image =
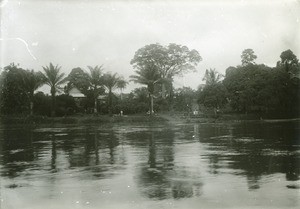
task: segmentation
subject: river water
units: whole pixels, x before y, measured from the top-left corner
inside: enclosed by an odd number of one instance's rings
[[[38,209],[42,208],[64,209],[83,208],[124,209],[205,208],[300,208],[300,140],[299,121],[292,122],[235,122],[204,124],[194,123],[183,123],[171,124],[157,123],[149,124],[61,125],[53,127],[32,127],[0,124],[0,158],[1,191],[0,209]]]

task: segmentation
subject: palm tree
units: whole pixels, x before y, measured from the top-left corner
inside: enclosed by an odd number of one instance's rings
[[[22,87],[26,93],[27,96],[29,100],[30,115],[33,115],[33,102],[34,94],[35,90],[36,90],[44,84],[45,80],[42,73],[40,72],[34,72],[32,69],[31,71],[27,70],[28,71],[24,71],[24,73],[22,77]]]
[[[108,92],[108,98],[109,114],[112,115],[112,102],[113,90],[115,90],[117,88],[121,89],[125,88],[125,87],[127,83],[125,80],[116,73],[112,74],[110,73],[106,73],[103,77],[104,86],[107,88]]]
[[[57,92],[59,92],[62,88],[61,89],[60,85],[67,81],[64,78],[65,74],[60,72],[61,67],[57,66],[59,65],[54,66],[51,62],[50,65],[45,67],[43,67],[44,72],[43,76],[44,76],[45,83],[50,86],[51,89],[50,89],[52,101],[52,108],[51,115],[54,116],[55,114],[55,108],[56,102],[55,97]]]
[[[138,69],[140,70],[135,71],[137,75],[134,75],[130,76],[131,80],[135,82],[135,83],[139,83],[147,86],[150,102],[150,115],[154,114],[153,113],[153,104],[154,88],[156,83],[160,82],[161,78],[161,77],[158,70],[157,69],[154,65],[146,65],[145,67]]]
[[[94,113],[97,113],[97,99],[100,94],[103,93],[103,75],[102,73],[103,69],[103,65],[99,66],[98,65],[94,67],[88,66],[89,70],[90,70],[90,74],[88,74],[89,82],[89,90],[91,90],[93,94],[94,100]]]
[[[206,70],[203,80],[206,81],[206,85],[212,85],[220,82],[222,77],[224,76],[218,72],[214,69],[206,69]]]

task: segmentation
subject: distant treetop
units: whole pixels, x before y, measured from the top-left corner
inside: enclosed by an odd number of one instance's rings
[[[257,57],[254,53],[254,50],[249,48],[250,49],[245,49],[242,53],[241,57],[241,61],[243,66],[250,64],[255,64],[254,60],[258,58]]]

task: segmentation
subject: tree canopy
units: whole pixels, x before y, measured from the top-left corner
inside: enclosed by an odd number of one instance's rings
[[[280,56],[281,60],[280,61],[281,64],[286,64],[286,63],[290,65],[297,65],[299,61],[294,53],[289,49],[284,51],[283,51]]]
[[[56,115],[55,114],[55,108],[56,104],[55,103],[55,99],[56,93],[61,91],[63,88],[60,86],[67,81],[64,77],[65,75],[65,73],[60,73],[61,67],[57,65],[55,66],[51,63],[47,66],[43,67],[44,72],[43,77],[44,75],[44,80],[46,85],[50,86],[50,91],[52,99],[52,116]]]
[[[103,82],[104,86],[108,89],[108,103],[109,113],[112,114],[112,102],[113,90],[115,90],[117,88],[121,89],[125,88],[125,87],[127,83],[124,79],[124,78],[120,76],[116,73],[112,74],[113,73],[107,73],[103,75]]]
[[[178,44],[171,43],[167,46],[163,46],[157,43],[153,44],[147,45],[137,50],[133,58],[130,63],[134,68],[139,70],[143,70],[147,68],[155,68],[158,72],[161,79],[162,85],[162,96],[165,97],[165,83],[172,83],[174,75],[181,75],[186,72],[195,70],[197,65],[202,59],[198,52],[195,49],[191,50],[186,46],[176,45]]]
[[[172,43],[167,46],[163,46],[157,43],[153,44],[147,45],[141,48],[135,53],[134,58],[130,61],[134,68],[138,69],[145,68],[145,66],[155,66],[158,70],[162,78],[166,78],[186,72],[192,70],[194,70],[197,65],[202,59],[197,50],[189,50],[188,46],[183,46]]]
[[[220,108],[224,106],[226,102],[227,92],[227,91],[222,82],[221,83],[221,78],[224,76],[214,69],[207,69],[204,76],[202,80],[206,81],[204,88],[201,88],[197,91],[199,91],[198,103],[202,104],[206,107],[211,108]]]
[[[88,96],[89,92],[90,85],[89,78],[88,74],[82,69],[78,67],[77,68],[73,68],[69,75],[68,76],[68,81],[69,81],[67,85],[67,89],[70,90],[74,87],[75,87],[83,94],[87,96]]]
[[[245,49],[242,53],[241,57],[241,61],[243,66],[250,64],[255,64],[254,60],[258,58],[257,57],[254,53],[254,50],[252,49]]]
[[[206,85],[212,85],[216,84],[220,82],[222,77],[224,76],[215,70],[217,69],[206,69],[204,77],[202,80],[204,80],[206,83]]]
[[[155,86],[161,79],[158,70],[155,65],[146,65],[142,67],[144,68],[139,67],[135,72],[138,75],[134,75],[130,76],[131,80],[137,83],[148,86],[147,87],[148,93],[149,93],[150,105],[150,114],[152,114],[153,110],[153,98],[154,94]]]
[[[2,114],[27,114],[32,113],[50,116],[52,111],[56,111],[56,116],[62,116],[76,112],[91,113],[93,107],[95,112],[99,109],[103,113],[119,113],[121,109],[126,114],[150,111],[152,115],[154,107],[158,111],[174,110],[179,111],[187,111],[187,106],[196,109],[195,101],[199,102],[201,111],[221,110],[225,112],[249,113],[264,117],[299,117],[300,87],[300,65],[297,56],[289,49],[279,54],[276,67],[269,67],[265,65],[255,63],[256,56],[252,49],[247,49],[242,52],[243,65],[232,66],[227,68],[224,77],[215,69],[211,68],[206,70],[202,80],[206,82],[196,91],[187,87],[176,89],[172,89],[173,76],[195,69],[201,58],[197,52],[192,52],[185,47],[173,44],[162,46],[158,44],[152,44],[139,49],[136,53],[132,63],[135,69],[135,74],[130,76],[131,80],[146,87],[135,89],[130,93],[119,97],[113,94],[114,89],[125,87],[126,81],[116,73],[105,73],[102,66],[88,67],[88,72],[80,68],[74,68],[67,78],[69,82],[65,88],[65,94],[57,95],[66,79],[59,66],[51,64],[42,68],[45,73],[22,69],[19,65],[11,64],[1,69],[0,80],[0,110]],[[85,98],[74,98],[66,93],[74,86],[87,97]],[[51,96],[35,91],[44,83],[51,87]],[[107,89],[108,102],[99,102],[99,95],[104,94]],[[169,91],[166,100],[162,95],[164,85]],[[173,60],[179,62],[172,65]]]
[[[97,102],[98,96],[104,93],[105,91],[104,87],[103,70],[103,65],[99,66],[98,65],[94,67],[90,66],[87,66],[88,70],[89,68],[89,73],[78,67],[73,69],[72,70],[68,77],[69,82],[67,85],[67,89],[69,90],[73,87],[75,87],[83,94],[88,98],[93,101],[94,111],[96,113],[98,112],[97,107]]]

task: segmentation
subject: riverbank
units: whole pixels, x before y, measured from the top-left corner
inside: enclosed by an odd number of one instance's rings
[[[300,121],[300,117],[290,118],[267,118],[259,117],[258,115],[250,114],[221,114],[216,116],[214,115],[188,115],[176,113],[171,114],[169,113],[160,114],[161,118],[162,117],[171,123],[175,124],[182,123],[187,123],[191,122],[196,123],[217,123],[232,122],[236,122],[249,121],[247,122],[255,121],[272,123],[273,122],[283,122]]]
[[[234,122],[249,121],[274,122],[279,122],[300,121],[300,118],[278,119],[265,119],[259,118],[247,117],[243,115],[233,115],[229,114],[225,115],[221,115],[217,117],[209,116],[199,116],[165,113],[154,115],[153,116],[145,115],[126,115],[122,116],[116,115],[112,116],[104,115],[83,115],[60,117],[55,117],[33,116],[0,116],[0,120],[2,124],[22,124],[26,125],[51,124],[97,124],[120,123],[142,123],[163,122],[167,122],[173,124],[190,123],[188,122],[201,123],[211,123]]]
[[[37,124],[35,125],[42,124],[84,124],[107,123],[138,123],[161,122],[167,122],[166,118],[155,115],[154,116],[142,115],[130,115],[118,116],[98,115],[83,115],[78,116],[55,117],[33,116],[0,116],[1,123],[6,124],[22,124],[26,125],[31,124]]]

